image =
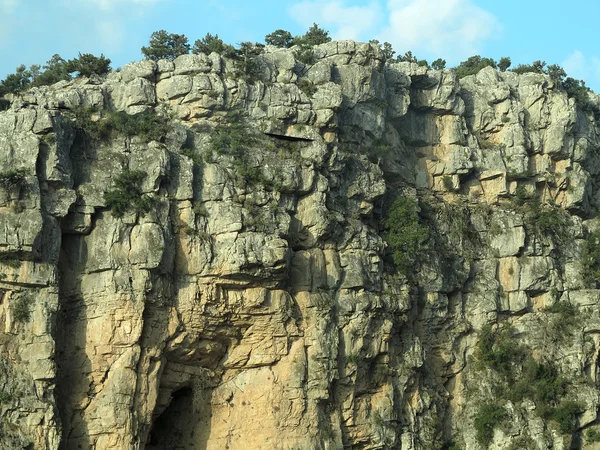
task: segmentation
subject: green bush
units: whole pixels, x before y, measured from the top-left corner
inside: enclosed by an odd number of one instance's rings
[[[556,421],[562,434],[571,434],[577,429],[577,415],[581,414],[584,410],[583,404],[573,401],[564,401],[561,405],[553,410],[551,414],[551,418]]]
[[[0,187],[6,191],[11,191],[16,189],[20,189],[26,185],[26,179],[27,171],[24,169],[12,169],[4,172],[0,172]]]
[[[111,60],[107,58],[106,59],[102,53],[99,58],[90,53],[83,54],[79,53],[79,57],[68,61],[66,64],[66,69],[68,73],[72,73],[77,72],[77,77],[89,77],[93,75],[103,75],[109,73],[111,70],[110,66]]]
[[[392,251],[393,260],[399,273],[406,275],[415,269],[415,265],[418,261],[418,256],[420,248],[428,238],[429,234],[429,229],[420,223],[417,205],[414,200],[404,197],[398,197],[391,205],[388,210],[384,222],[385,232],[384,237],[389,246]]]
[[[102,117],[98,120],[92,120],[92,116],[96,111],[86,108],[74,109],[76,126],[83,131],[90,141],[95,142],[99,142],[107,140],[116,134],[120,134],[129,137],[137,136],[146,141],[156,140],[161,141],[170,129],[169,119],[150,111],[143,112],[135,115],[130,115],[123,111],[102,111]]]
[[[520,376],[515,384],[510,386],[509,399],[516,403],[521,401],[524,397],[534,400],[540,411],[547,411],[565,394],[568,383],[553,364],[546,362],[539,362],[529,356],[523,365]]]
[[[586,440],[589,444],[590,443],[600,442],[600,430],[599,430],[595,428],[593,429],[589,429],[586,434]]]
[[[30,307],[31,302],[32,304],[32,298],[28,295],[24,293],[20,293],[13,307],[13,316],[16,321],[23,323],[29,322],[31,314]]]
[[[561,342],[572,335],[575,328],[581,325],[581,319],[578,308],[574,305],[567,301],[557,301],[550,307],[545,309],[545,311],[557,316],[552,318],[551,319],[548,324],[549,338],[555,342]]]
[[[507,326],[493,330],[490,325],[486,325],[481,329],[475,353],[475,357],[482,366],[493,370],[503,375],[507,378],[512,378],[515,367],[525,359],[525,353],[524,348],[520,346],[516,338],[517,331],[512,327]]]
[[[333,39],[329,36],[329,32],[321,28],[315,23],[314,23],[304,35],[299,37],[297,35],[293,40],[293,45],[302,45],[313,46],[318,45],[329,42]]]
[[[252,166],[249,155],[251,148],[256,145],[265,143],[261,137],[249,127],[242,112],[234,110],[227,113],[226,119],[227,123],[219,126],[213,129],[210,135],[210,150],[218,155],[228,156],[232,158],[236,172],[241,179],[246,183],[259,183],[267,186],[268,182],[264,177],[261,168],[257,166]]]
[[[315,55],[312,46],[304,44],[300,44],[298,49],[294,50],[294,56],[296,60],[306,65],[310,65],[314,63],[315,59]]]
[[[476,440],[482,445],[487,448],[493,439],[494,429],[502,424],[508,417],[505,409],[499,405],[493,404],[487,404],[481,406],[476,413],[474,421],[474,426],[476,433]]]
[[[429,69],[429,65],[427,61],[423,59],[424,60],[420,60],[415,56],[413,55],[411,51],[407,51],[404,55],[399,55],[396,57],[396,61],[399,62],[409,62],[418,64],[420,66],[428,67]]]
[[[141,188],[141,183],[147,175],[142,171],[133,171],[126,169],[120,174],[116,178],[113,189],[104,193],[104,198],[106,205],[112,212],[115,217],[122,217],[128,210],[133,209],[137,214],[144,215],[150,211],[155,204],[155,200],[153,198],[143,194]]]
[[[587,283],[597,286],[600,282],[600,228],[590,233],[584,243],[582,254],[582,262],[584,278]]]
[[[305,78],[302,78],[298,83],[298,85],[299,89],[309,97],[311,97],[316,93],[317,89],[313,82]]]
[[[489,66],[493,68],[497,68],[496,62],[491,58],[485,58],[478,55],[469,57],[466,61],[461,62],[456,68],[456,72],[459,79],[469,75],[473,75],[478,73],[482,69]]]
[[[23,91],[29,87],[31,83],[31,72],[27,70],[26,65],[19,65],[16,69],[15,74],[9,74],[4,80],[0,81],[0,98],[8,94],[15,94],[19,93]]]

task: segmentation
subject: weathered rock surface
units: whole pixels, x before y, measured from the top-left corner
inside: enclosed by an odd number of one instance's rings
[[[21,169],[22,183],[0,191],[0,447],[45,449],[388,449],[482,448],[473,425],[479,406],[491,401],[497,374],[478,366],[476,351],[479,333],[487,325],[510,323],[535,357],[551,359],[570,381],[564,396],[582,405],[572,432],[565,432],[527,397],[503,402],[509,425],[495,428],[490,449],[596,448],[584,436],[599,426],[600,291],[591,288],[582,278],[581,249],[599,207],[600,140],[597,123],[545,75],[500,73],[490,68],[458,81],[453,70],[432,71],[410,63],[384,64],[378,47],[341,40],[316,47],[317,62],[308,68],[295,60],[292,50],[266,49],[254,80],[249,80],[220,55],[184,55],[173,61],[131,63],[100,82],[85,79],[32,90],[16,98],[0,115],[0,176]],[[391,274],[390,252],[383,238],[382,216],[397,194],[419,199],[437,243],[409,279]],[[82,107],[136,114],[146,111],[171,116],[171,130],[161,142],[115,134],[103,141],[88,140],[72,117]],[[140,190],[155,201],[148,214],[111,215],[104,196],[125,169],[145,172]],[[241,110],[260,139],[241,161],[211,148],[211,130],[224,129],[233,110]],[[566,237],[542,235],[514,200],[526,193],[567,213]],[[578,307],[584,319],[559,340],[547,338],[558,315],[548,309],[560,299]]]

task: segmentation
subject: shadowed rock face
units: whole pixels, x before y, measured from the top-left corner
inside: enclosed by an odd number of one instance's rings
[[[583,279],[582,248],[596,221],[600,141],[597,122],[544,75],[501,73],[489,68],[459,81],[452,70],[434,71],[410,63],[384,64],[378,47],[341,40],[315,47],[316,63],[309,67],[296,62],[292,51],[269,49],[257,59],[261,72],[249,81],[220,55],[187,55],[168,61],[132,63],[102,79],[81,80],[30,90],[0,110],[0,207],[0,447],[47,449],[384,449],[483,448],[477,425],[482,405],[494,403],[504,408],[505,420],[491,426],[490,448],[595,448],[582,435],[597,424],[600,292]],[[408,277],[395,273],[384,237],[384,213],[397,195],[415,199],[430,233]],[[149,111],[169,119],[169,132],[159,141],[116,131],[97,140],[89,132],[113,111],[132,115]],[[531,390],[516,398],[503,391],[527,377],[527,361],[546,364],[562,377],[554,397],[544,401]],[[507,368],[481,354],[480,338],[496,324],[513,325],[504,336],[515,356]],[[105,197],[127,170],[145,174],[122,217],[111,213]],[[578,403],[567,431],[556,411],[569,400]],[[87,126],[74,118],[78,110],[95,109]],[[145,214],[134,210],[138,199],[154,199]],[[242,141],[243,153],[234,153],[230,136]]]

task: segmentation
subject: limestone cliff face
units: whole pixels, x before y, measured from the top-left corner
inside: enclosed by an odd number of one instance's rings
[[[31,90],[3,105],[0,126],[0,447],[46,449],[447,449],[598,448],[586,434],[598,427],[600,323],[600,292],[583,279],[582,247],[596,224],[600,164],[598,124],[545,75],[501,73],[489,68],[459,81],[452,70],[432,71],[410,63],[384,64],[378,48],[342,40],[315,47],[316,63],[308,67],[295,60],[293,51],[268,49],[258,60],[261,72],[249,81],[232,62],[217,55],[184,55],[173,61],[132,63],[102,79],[79,80]],[[394,272],[383,226],[385,213],[396,196],[414,199],[430,232],[409,277]],[[107,122],[110,110],[134,114],[150,111],[170,121],[165,138],[156,140],[117,132],[94,139],[77,118],[82,110],[93,112],[86,126]],[[527,377],[527,358],[552,372],[545,400],[537,390],[510,396],[499,392]],[[105,193],[113,190],[124,172],[145,174],[121,217],[107,208]],[[481,438],[482,407],[494,404],[502,411]],[[504,365],[498,359],[498,335],[520,359]],[[571,404],[565,428],[560,416],[541,406],[546,402],[553,408]],[[231,130],[244,140],[244,156],[232,153]],[[491,340],[491,357],[480,344],[486,336]],[[148,199],[149,208],[134,207],[139,198]],[[214,147],[220,135],[224,149]]]

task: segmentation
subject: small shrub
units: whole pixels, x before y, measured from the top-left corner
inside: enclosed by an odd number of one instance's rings
[[[584,278],[587,283],[597,286],[600,281],[600,229],[598,229],[591,233],[590,233],[584,243],[582,254],[582,262]]]
[[[140,185],[146,175],[143,171],[132,171],[127,169],[118,175],[115,181],[115,186],[111,191],[105,192],[104,197],[106,205],[112,212],[115,217],[122,217],[128,210],[133,209],[137,214],[144,215],[150,211],[155,204],[155,200],[152,198],[143,194]]]
[[[571,434],[576,430],[577,420],[577,415],[581,414],[585,410],[582,404],[574,401],[564,401],[561,405],[553,410],[551,417],[559,426],[560,432],[564,434]]]
[[[429,234],[429,229],[425,226],[420,224],[418,211],[416,201],[405,197],[398,197],[391,205],[387,212],[387,216],[384,221],[385,231],[384,237],[392,251],[392,256],[398,272],[407,276],[417,263],[419,250],[428,238]]]
[[[490,325],[486,325],[481,329],[475,353],[475,357],[483,367],[489,368],[509,378],[511,377],[516,366],[523,360],[525,355],[524,350],[518,343],[516,337],[516,330],[512,327],[508,326],[493,330]]]
[[[488,404],[480,407],[475,415],[474,426],[476,433],[476,440],[482,445],[487,448],[492,441],[494,429],[502,424],[508,417],[505,409],[498,405],[492,404]]]
[[[294,52],[294,56],[296,60],[306,65],[312,65],[315,60],[315,56],[313,48],[309,45],[303,44],[298,47]]]
[[[478,55],[469,57],[466,61],[461,62],[456,68],[456,73],[459,79],[469,75],[473,75],[478,73],[482,69],[489,66],[493,68],[497,68],[496,62],[491,58],[485,58]]]
[[[586,440],[589,444],[590,443],[600,442],[600,431],[596,428],[592,429],[589,429],[586,434]]]
[[[195,202],[193,209],[194,213],[199,217],[207,217],[208,215],[208,211],[205,205],[200,202]]]
[[[0,405],[9,403],[13,400],[13,396],[10,393],[3,390],[0,390]]]
[[[16,189],[20,189],[26,185],[26,179],[27,171],[24,169],[14,169],[8,171],[0,172],[0,186],[6,191],[11,191]]]
[[[21,266],[21,261],[18,259],[13,257],[8,254],[4,253],[3,253],[1,254],[0,255],[0,264],[13,268],[17,268]]]
[[[299,89],[309,97],[311,97],[316,93],[317,89],[313,82],[305,78],[302,78],[298,83],[298,85]]]
[[[317,23],[313,23],[313,25],[309,29],[302,37],[296,37],[292,40],[294,45],[302,45],[313,46],[318,45],[329,42],[333,39],[329,36],[329,32],[319,27]]]
[[[148,111],[134,115],[130,115],[122,111],[104,111],[102,117],[98,120],[92,120],[92,115],[96,112],[91,109],[82,108],[74,110],[76,126],[86,135],[90,142],[97,142],[106,141],[116,134],[120,134],[129,137],[139,136],[146,141],[156,140],[161,141],[170,129],[170,125],[168,119],[158,114]]]
[[[13,316],[16,321],[23,323],[29,322],[31,314],[30,307],[32,300],[30,296],[24,293],[21,293],[16,300],[13,307]]]
[[[451,192],[455,191],[454,184],[451,176],[447,175],[444,175],[442,178],[443,185],[446,191]]]
[[[561,342],[572,335],[574,329],[581,324],[581,319],[577,306],[567,301],[557,301],[551,306],[545,309],[545,311],[558,316],[551,319],[549,322],[548,330],[551,338],[554,342]]]

